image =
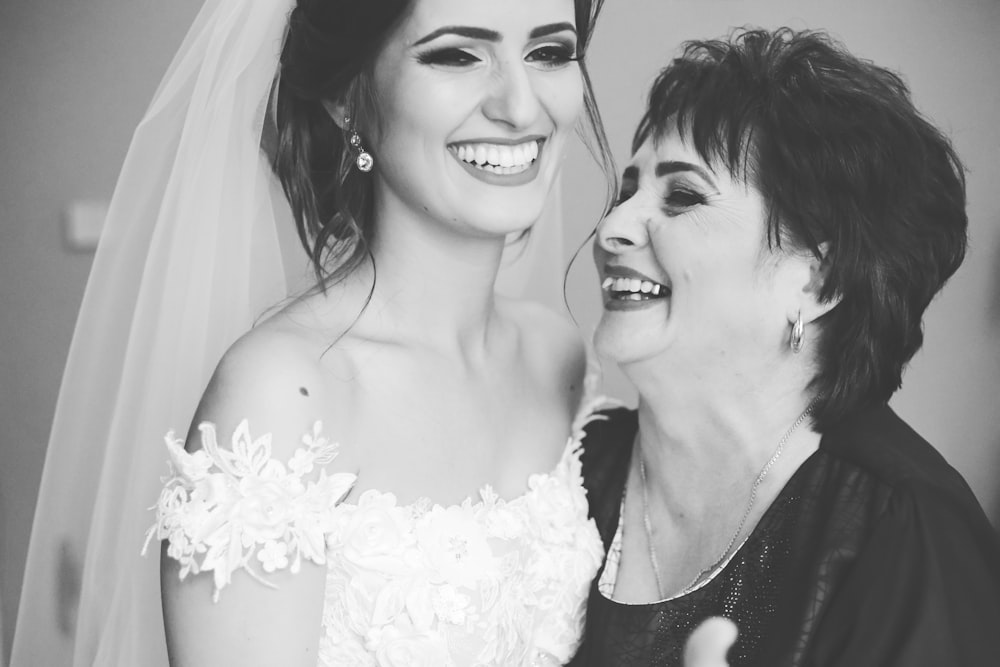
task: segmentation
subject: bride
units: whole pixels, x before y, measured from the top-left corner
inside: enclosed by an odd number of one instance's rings
[[[566,663],[578,645],[587,590],[602,553],[580,483],[577,446],[588,411],[583,395],[584,356],[574,328],[539,304],[502,297],[494,290],[509,237],[524,238],[547,209],[564,145],[585,111],[598,146],[605,147],[582,60],[600,0],[426,0],[371,2],[208,0],[140,126],[120,180],[81,316],[53,430],[53,445],[74,429],[73,386],[86,386],[84,347],[119,355],[113,408],[82,419],[107,447],[87,548],[75,664],[162,664],[163,641],[148,565],[135,562],[136,523],[154,519],[137,511],[160,495],[150,539],[162,539],[163,620],[171,664],[310,665],[518,665]],[[258,145],[277,178],[316,276],[316,285],[248,328],[282,293],[277,241],[281,209]],[[124,290],[136,313],[123,334],[99,335],[101,288]],[[186,437],[167,436],[167,450],[150,449],[150,430],[176,426],[221,353]],[[57,504],[42,500],[30,554],[55,546],[43,536]],[[29,620],[15,643],[14,664],[41,654]],[[59,455],[50,450],[42,498],[57,492]],[[134,285],[114,271],[134,261]]]

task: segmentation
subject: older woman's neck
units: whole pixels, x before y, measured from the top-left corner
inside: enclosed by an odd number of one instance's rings
[[[639,390],[640,449],[649,474],[662,480],[665,487],[685,494],[688,487],[704,488],[706,484],[721,485],[754,479],[763,465],[773,454],[779,442],[810,402],[804,390],[808,381],[804,368],[790,364],[776,366],[767,374],[754,373],[752,383],[737,375],[711,378],[692,374],[672,376],[663,369],[651,376],[634,368],[625,370]],[[819,437],[810,433],[807,422],[786,443],[782,457],[789,463],[800,462],[815,449]]]

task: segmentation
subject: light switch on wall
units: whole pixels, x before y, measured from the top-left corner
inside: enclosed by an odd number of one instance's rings
[[[107,215],[109,202],[101,200],[77,200],[69,203],[65,210],[64,221],[66,240],[71,249],[84,251],[92,251],[96,248],[102,232]]]

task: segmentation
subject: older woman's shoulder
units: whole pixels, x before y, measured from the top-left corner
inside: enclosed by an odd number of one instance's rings
[[[952,559],[956,562],[982,562],[984,571],[988,571],[997,599],[993,602],[1000,603],[1000,540],[974,493],[959,472],[928,442],[887,406],[883,405],[861,412],[837,425],[824,434],[820,448],[833,463],[828,469],[826,482],[834,482],[831,487],[850,488],[854,501],[843,501],[855,511],[867,512],[872,520],[870,540],[877,542],[880,534],[889,545],[906,545],[920,553],[935,553],[942,562]]]
[[[586,425],[582,445],[581,460],[584,485],[587,491],[592,516],[597,520],[599,529],[606,542],[613,535],[617,520],[617,514],[628,472],[629,463],[638,426],[636,410],[621,407],[597,411]]]
[[[606,407],[596,412],[585,428],[586,435],[583,440],[584,450],[584,457],[597,458],[629,458],[633,442],[638,429],[637,410],[622,406]]]
[[[821,621],[812,632],[804,664],[870,664],[900,666],[998,664],[1000,640],[994,631],[1000,621],[1000,540],[961,475],[925,440],[886,405],[858,413],[826,432],[812,467],[811,489],[797,528],[802,536],[803,554],[813,554],[814,545],[820,545],[818,555],[799,559],[801,568],[815,568],[814,580],[826,590],[837,589],[827,600]],[[811,604],[817,598],[814,589],[796,591]]]
[[[901,418],[887,405],[880,405],[859,412],[841,421],[823,435],[820,449],[845,462],[854,465],[883,484],[895,489],[925,490],[948,494],[976,504],[974,496],[963,478],[934,447]]]

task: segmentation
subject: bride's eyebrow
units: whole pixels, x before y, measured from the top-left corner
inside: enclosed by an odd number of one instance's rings
[[[497,42],[501,41],[502,37],[500,33],[496,31],[483,28],[468,26],[444,26],[433,31],[416,41],[412,46],[418,46],[426,43],[445,35],[454,35],[468,38],[493,42]]]
[[[456,25],[440,27],[414,42],[413,46],[419,46],[445,35],[452,35],[492,42],[498,42],[502,40],[502,36],[499,32],[484,28],[469,26],[460,26]],[[567,31],[572,32],[575,36],[577,31],[572,23],[566,22],[558,22],[535,27],[529,34],[529,39],[535,39],[557,33]]]
[[[556,33],[566,31],[570,31],[576,36],[577,32],[574,25],[568,22],[561,22],[543,25],[535,28],[529,33],[529,39],[535,39]]]

